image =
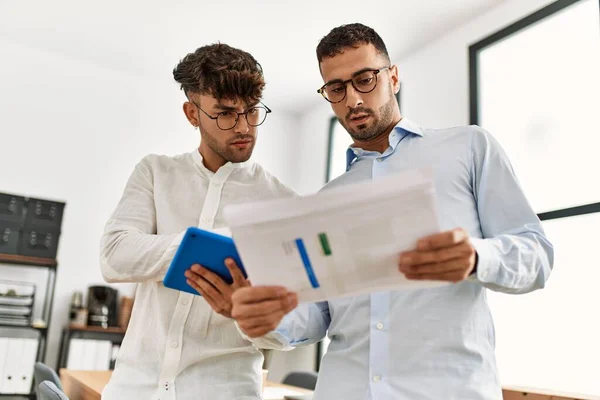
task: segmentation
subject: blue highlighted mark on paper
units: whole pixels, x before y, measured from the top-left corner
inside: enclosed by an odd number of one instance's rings
[[[313,269],[307,252],[304,243],[303,239],[300,238],[295,240],[295,242],[303,263],[308,277],[311,284],[313,288],[319,288],[320,286]]]

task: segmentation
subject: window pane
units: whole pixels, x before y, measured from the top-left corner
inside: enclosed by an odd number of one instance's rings
[[[497,138],[509,155],[518,176],[536,212],[540,212],[600,201],[600,184],[598,184],[600,133],[597,117],[600,109],[600,51],[599,12],[597,0],[583,0],[481,51],[479,59],[480,69],[479,123]]]
[[[321,349],[322,355],[325,355],[328,349],[329,345],[331,341],[327,336],[322,340],[321,345],[322,346]]]
[[[346,168],[346,150],[352,143],[351,137],[341,124],[336,119],[333,131],[332,144],[332,149],[330,155],[330,180],[332,180],[345,172]]]
[[[509,295],[488,291],[488,298],[495,322],[498,364],[502,385],[533,387],[576,393],[600,395],[600,381],[598,377],[598,361],[600,357],[600,291],[598,287],[600,280],[600,260],[597,255],[598,229],[600,225],[600,213],[546,221],[543,226],[555,249],[555,267],[544,289],[525,295]]]

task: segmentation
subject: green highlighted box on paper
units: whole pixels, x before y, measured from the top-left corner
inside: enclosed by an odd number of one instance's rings
[[[318,235],[321,246],[321,247],[325,256],[329,256],[332,254],[331,249],[328,238],[326,233],[321,233]]]

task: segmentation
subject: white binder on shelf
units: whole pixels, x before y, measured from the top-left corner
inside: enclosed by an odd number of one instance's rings
[[[74,370],[83,370],[83,364],[84,350],[85,340],[81,339],[71,339],[69,342],[68,359],[66,368]]]
[[[5,370],[6,361],[8,353],[8,338],[0,337],[0,393],[4,393],[3,389],[3,385]]]
[[[109,370],[110,368],[113,346],[112,342],[107,340],[77,339],[70,339],[69,350],[66,369],[83,370]]]
[[[111,361],[112,349],[112,342],[105,340],[98,340],[96,346],[96,356],[95,358],[96,362],[95,366],[95,370],[109,370]]]
[[[20,362],[23,352],[23,339],[12,338],[8,338],[8,350],[4,368],[4,375],[2,378],[2,393],[16,394],[18,389],[17,382],[21,366]]]
[[[96,361],[96,353],[97,341],[89,339],[83,339],[84,344],[83,345],[83,363],[82,370],[94,370]]]
[[[15,393],[20,394],[27,394],[31,392],[33,383],[34,365],[35,365],[39,341],[34,338],[25,338],[16,340],[21,340],[22,354],[20,361],[20,365],[14,386],[15,386]]]

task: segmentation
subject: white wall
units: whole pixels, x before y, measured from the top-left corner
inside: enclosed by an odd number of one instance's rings
[[[328,142],[328,136],[330,119],[334,114],[327,102],[323,99],[322,103],[310,110],[302,117],[300,122],[301,134],[297,151],[299,152],[301,168],[298,169],[297,184],[297,189],[300,193],[305,194],[313,193],[319,190],[325,182],[325,175],[327,158]]]
[[[128,177],[137,161],[147,153],[174,154],[191,151],[198,146],[199,134],[188,125],[181,111],[183,96],[168,70],[160,78],[130,74],[126,68],[115,70],[38,48],[29,48],[0,37],[2,60],[0,64],[0,158],[3,168],[0,178],[0,191],[67,201],[58,256],[59,265],[47,361],[51,366],[55,366],[60,330],[66,324],[71,293],[75,290],[86,292],[88,285],[104,284],[98,266],[99,240],[105,222],[116,205]],[[269,105],[274,111],[260,131],[255,158],[286,183],[294,187],[296,156],[292,148],[297,136],[298,119],[292,115],[279,112],[274,104]],[[131,293],[131,285],[116,285],[126,293]]]

